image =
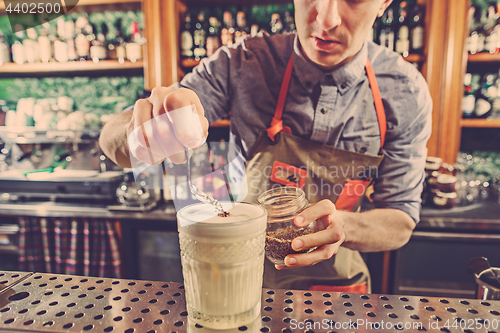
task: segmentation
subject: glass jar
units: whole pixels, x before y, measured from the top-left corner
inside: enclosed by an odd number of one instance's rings
[[[315,248],[299,251],[292,250],[292,240],[297,237],[315,232],[316,221],[311,222],[308,226],[300,228],[294,224],[294,217],[310,205],[305,195],[304,191],[299,188],[287,186],[271,189],[261,194],[258,199],[258,203],[266,209],[267,213],[266,243],[265,248],[266,256],[272,263],[280,265],[285,265],[284,260],[288,254],[305,253],[315,250]]]

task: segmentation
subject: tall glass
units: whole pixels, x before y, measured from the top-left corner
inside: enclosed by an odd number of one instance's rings
[[[214,206],[207,204],[196,204],[188,206],[180,210],[177,215],[182,267],[183,272],[187,311],[191,320],[205,327],[219,329],[228,329],[245,325],[253,321],[259,315],[261,306],[265,237],[267,215],[265,210],[257,205],[246,203],[239,203],[235,205],[229,202],[222,202],[223,208],[231,214],[227,217],[216,216]]]

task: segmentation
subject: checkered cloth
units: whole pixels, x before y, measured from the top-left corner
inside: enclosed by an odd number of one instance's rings
[[[19,247],[20,251],[19,262],[19,269],[23,271],[31,271],[64,274],[118,278],[122,277],[121,269],[122,263],[119,245],[121,241],[119,222],[100,219],[72,218],[49,218],[21,217],[18,219],[19,225]]]

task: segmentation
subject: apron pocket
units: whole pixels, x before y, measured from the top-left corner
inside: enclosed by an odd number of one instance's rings
[[[363,195],[364,195],[365,191],[371,180],[369,179],[365,179],[361,180],[346,180],[341,193],[337,199],[335,205],[337,210],[344,210],[351,211],[355,206]]]

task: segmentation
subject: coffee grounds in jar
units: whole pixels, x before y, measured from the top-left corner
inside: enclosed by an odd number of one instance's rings
[[[283,261],[285,257],[289,254],[305,253],[310,251],[309,249],[298,251],[293,250],[292,245],[292,240],[297,237],[311,233],[312,233],[312,229],[301,230],[294,227],[289,226],[285,228],[267,232],[266,237],[265,251],[267,256],[273,261]]]

